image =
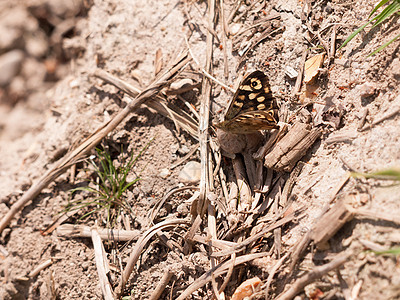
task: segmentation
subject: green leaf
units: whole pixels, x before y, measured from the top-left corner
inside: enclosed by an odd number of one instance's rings
[[[378,255],[383,255],[387,254],[396,255],[400,255],[400,248],[391,248],[393,249],[389,249],[384,251],[371,251],[374,253]]]
[[[397,36],[388,42],[381,46],[377,49],[368,55],[368,57],[372,56],[379,52],[385,48],[400,37],[400,34],[397,35]]]
[[[392,15],[400,10],[400,1],[395,0],[388,6],[378,15],[373,19],[371,20],[376,20],[372,27],[374,27],[373,28],[377,26],[387,19]]]
[[[358,178],[360,177],[377,179],[388,180],[393,180],[400,181],[400,169],[396,168],[392,168],[388,169],[382,170],[376,172],[368,173],[362,173],[352,172],[351,174],[354,178]]]
[[[370,14],[368,18],[369,18],[382,6],[388,2],[390,1],[388,0],[382,0],[381,2],[377,4]]]
[[[345,46],[349,42],[358,34],[369,24],[374,20],[371,20],[369,21],[365,24],[360,27],[349,36],[345,41],[339,48],[340,49]]]

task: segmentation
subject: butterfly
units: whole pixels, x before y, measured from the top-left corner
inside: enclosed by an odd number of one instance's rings
[[[279,120],[278,113],[278,108],[276,100],[273,96],[270,87],[268,77],[261,71],[257,70],[245,77],[239,86],[232,99],[227,110],[223,121],[213,126],[230,133],[241,134],[253,133],[260,130],[275,129],[280,128],[277,124]]]

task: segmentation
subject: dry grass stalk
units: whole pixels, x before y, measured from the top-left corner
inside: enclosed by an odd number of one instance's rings
[[[241,242],[236,246],[232,247],[228,250],[220,252],[214,252],[212,255],[217,257],[230,255],[233,253],[237,253],[243,250],[249,245],[256,241],[267,233],[274,230],[274,229],[278,228],[287,223],[292,221],[295,217],[293,213],[271,224],[256,234],[253,235]]]
[[[252,49],[265,39],[273,35],[274,34],[279,32],[283,30],[285,28],[281,27],[280,28],[273,30],[273,26],[269,26],[260,36],[253,41],[252,42],[251,44],[245,51],[242,55],[236,70],[240,69],[245,61],[245,59],[250,50]]]
[[[206,212],[208,204],[207,195],[209,191],[209,180],[210,182],[209,166],[210,156],[208,143],[209,135],[208,131],[209,127],[210,98],[211,94],[211,82],[207,78],[203,77],[200,111],[199,137],[200,147],[201,170],[200,187],[200,193],[198,201],[193,202],[194,207],[192,213],[196,210],[195,213],[201,216]],[[208,31],[206,41],[207,45],[205,71],[208,73],[212,73],[212,64],[213,42],[213,35]],[[215,0],[208,0],[208,26],[212,28],[215,22]]]
[[[108,280],[107,273],[110,270],[107,270],[106,258],[104,248],[100,237],[96,230],[97,229],[92,229],[91,234],[92,232],[92,240],[94,248],[96,265],[99,278],[99,281],[102,292],[104,299],[108,300],[112,300],[116,299],[113,292],[110,284]]]
[[[165,288],[174,274],[172,271],[168,270],[163,276],[155,289],[152,293],[149,299],[150,300],[155,300],[159,299]]]
[[[176,300],[181,300],[185,299],[191,295],[195,291],[203,286],[212,280],[212,276],[216,277],[228,272],[232,264],[232,259],[221,263],[207,272],[201,276],[187,288],[184,291]],[[253,260],[264,257],[269,254],[265,252],[261,252],[263,253],[258,253],[245,255],[235,258],[233,263],[235,267]]]
[[[279,295],[275,300],[288,300],[292,299],[303,290],[305,286],[311,283],[320,278],[328,272],[337,268],[344,264],[351,256],[353,254],[346,254],[338,256],[332,261],[324,265],[316,267],[310,272],[299,278],[295,281],[287,291]]]
[[[295,85],[292,91],[292,96],[297,96],[300,91],[303,79],[304,70],[305,62],[307,57],[308,51],[308,49],[307,48],[304,52],[303,50],[303,54],[301,58],[300,65],[299,69],[298,74]]]
[[[46,268],[53,264],[54,260],[53,258],[49,259],[39,265],[27,275],[31,278],[32,278],[36,277],[40,272],[41,271]]]
[[[246,178],[246,170],[242,161],[240,157],[236,156],[232,161],[233,167],[235,174],[237,182],[237,185],[239,189],[239,201],[237,209],[240,212],[244,212],[249,210],[251,206],[252,202],[252,198],[250,186],[248,184]]]
[[[224,5],[223,0],[220,0],[220,15],[222,31],[222,42],[224,62],[224,75],[226,79],[229,77],[228,61],[227,52],[227,45],[226,40],[228,33],[228,27],[225,18]]]
[[[174,227],[178,225],[185,224],[189,224],[188,220],[180,219],[172,219],[161,222],[147,230],[136,243],[134,248],[133,248],[127,263],[124,270],[122,274],[120,283],[116,289],[116,293],[118,297],[120,297],[128,280],[131,273],[141,254],[143,249],[146,245],[149,240],[160,231],[170,227]]]
[[[147,225],[149,228],[154,221],[158,213],[163,206],[166,201],[173,195],[180,192],[187,190],[192,190],[196,191],[195,194],[193,195],[197,195],[196,193],[199,188],[195,186],[187,186],[185,187],[173,188],[166,194],[164,196],[161,200],[157,201],[153,207],[150,211],[148,218]],[[195,199],[198,197],[196,196],[193,198]]]
[[[153,109],[162,115],[173,120],[176,126],[181,128],[185,130],[190,134],[196,139],[198,139],[198,123],[191,116],[181,109],[177,107],[166,101],[162,96],[156,95],[155,98],[157,99],[147,99],[144,104],[149,107]],[[125,81],[115,76],[114,76],[103,70],[99,69],[95,71],[94,76],[103,80],[113,85],[124,92],[128,95],[132,97],[136,97],[141,91],[141,90]]]
[[[108,134],[113,130],[133,111],[148,99],[157,94],[175,75],[179,71],[188,64],[191,59],[185,53],[180,55],[172,67],[166,71],[155,81],[151,84],[111,120],[104,124],[84,141],[76,148],[68,153],[61,159],[49,170],[32,185],[29,189],[17,202],[12,205],[10,209],[0,222],[0,232],[2,232],[18,212],[21,211],[26,204],[40,194],[40,192],[70,167],[86,155]]]
[[[129,230],[105,229],[96,229],[98,233],[102,240],[119,241],[126,241],[137,240],[140,235],[140,230],[127,231]],[[57,228],[57,235],[60,236],[74,238],[78,237],[81,238],[88,238],[92,236],[92,230],[89,226],[83,225],[67,224],[63,224]]]
[[[266,284],[265,285],[265,299],[268,299],[269,288],[275,275],[277,271],[282,265],[287,258],[288,258],[291,253],[292,252],[289,252],[284,255],[284,256],[280,258],[272,268],[269,273]]]

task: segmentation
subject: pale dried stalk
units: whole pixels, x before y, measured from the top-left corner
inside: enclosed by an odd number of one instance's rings
[[[220,0],[220,15],[222,31],[222,42],[224,62],[224,74],[225,78],[228,78],[229,74],[228,64],[227,51],[227,46],[226,39],[228,31],[228,27],[225,18],[224,5],[223,0]]]
[[[232,161],[232,163],[237,182],[237,185],[239,189],[239,195],[240,203],[239,201],[237,210],[240,212],[244,212],[249,210],[251,206],[252,202],[252,198],[250,186],[248,184],[246,180],[246,170],[244,165],[240,157],[235,157]]]
[[[233,264],[236,266],[268,255],[268,252],[259,253],[244,255],[235,259],[232,259],[218,265],[201,276],[186,289],[176,300],[181,300],[185,299],[191,295],[195,291],[203,286],[212,280],[212,276],[216,277],[221,275],[227,272],[231,268],[232,262],[234,260]]]
[[[291,253],[289,252],[282,257],[277,262],[270,271],[267,280],[265,290],[265,299],[268,299],[268,296],[269,288],[275,274],[279,268],[280,268],[283,263]]]
[[[3,231],[17,213],[22,210],[25,205],[31,200],[40,194],[40,192],[59,176],[65,172],[69,167],[73,165],[88,153],[92,149],[108,134],[113,130],[133,111],[137,108],[149,98],[157,94],[163,86],[167,84],[170,79],[182,68],[186,66],[190,60],[186,53],[179,57],[176,64],[170,69],[163,73],[158,80],[154,82],[145,90],[140,94],[112,119],[104,124],[76,148],[68,153],[61,159],[49,170],[32,185],[29,189],[17,202],[12,205],[10,209],[0,222],[0,233]]]
[[[106,272],[106,268],[104,262],[106,259],[103,255],[104,251],[102,242],[100,237],[96,230],[97,229],[92,229],[92,240],[94,248],[96,265],[98,273],[100,286],[101,288],[104,299],[109,300],[114,300],[115,298],[112,291],[111,286],[108,280]]]
[[[140,230],[127,231],[129,230],[105,229],[97,229],[97,231],[102,240],[123,241],[129,241],[137,239],[140,235]],[[67,224],[63,224],[57,228],[57,236],[70,237],[76,238],[75,237],[85,238],[92,237],[92,229],[88,226],[83,225]]]
[[[296,96],[300,91],[303,78],[305,62],[307,57],[308,51],[308,49],[306,49],[303,53],[303,54],[300,61],[300,65],[297,78],[296,81],[295,86],[292,91],[292,96]]]
[[[295,281],[287,291],[279,295],[275,300],[288,300],[292,299],[299,293],[303,290],[305,286],[311,283],[320,278],[324,275],[330,271],[339,267],[345,263],[349,259],[352,254],[344,254],[346,255],[339,256],[332,261],[324,265],[316,267],[310,272],[301,277]]]
[[[121,281],[119,285],[116,289],[116,293],[118,297],[122,295],[122,293],[131,273],[132,273],[133,269],[139,258],[143,249],[149,240],[156,234],[162,230],[170,227],[174,227],[181,224],[189,224],[188,220],[180,219],[171,219],[173,220],[168,220],[161,222],[147,230],[137,242],[131,253],[126,266],[123,272],[121,277]]]
[[[32,278],[36,276],[40,273],[40,271],[50,266],[53,262],[53,258],[51,258],[42,263],[29,273],[28,277]]]
[[[147,99],[144,104],[149,107],[153,109],[162,115],[173,120],[176,126],[181,128],[185,130],[190,134],[196,139],[198,139],[198,125],[196,120],[195,120],[189,115],[184,111],[179,108],[174,106],[166,101],[163,97],[156,95],[155,98],[157,99]],[[110,74],[103,70],[99,69],[94,72],[94,76],[99,78],[113,85],[128,95],[132,97],[136,97],[141,91],[140,89],[117,77]]]
[[[207,195],[209,191],[209,154],[208,140],[209,138],[208,130],[209,124],[210,100],[211,92],[211,83],[207,78],[203,77],[202,92],[202,98],[200,108],[200,116],[199,133],[200,149],[201,167],[200,190],[199,199],[197,203],[197,213],[201,216],[207,211]],[[213,38],[213,36],[209,31],[207,34],[207,50],[205,70],[207,73],[211,73],[212,69]],[[208,24],[211,29],[214,24],[215,12],[215,0],[208,0]]]
[[[163,276],[158,284],[156,288],[151,295],[149,299],[150,300],[158,300],[165,289],[165,288],[174,274],[172,271],[168,270]]]
[[[245,249],[245,247],[254,242],[265,235],[266,233],[271,231],[282,226],[287,223],[292,221],[294,219],[294,215],[293,213],[289,215],[288,215],[265,228],[261,231],[249,237],[243,241],[237,244],[239,245],[232,247],[229,250],[220,252],[212,253],[212,255],[218,257],[223,256],[230,255],[233,253],[237,253]]]

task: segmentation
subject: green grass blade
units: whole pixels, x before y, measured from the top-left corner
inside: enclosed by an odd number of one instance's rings
[[[380,255],[390,254],[391,255],[400,255],[400,248],[391,248],[393,249],[389,249],[385,251],[373,251],[375,254]]]
[[[339,48],[338,50],[345,46],[349,42],[358,34],[369,24],[374,20],[371,20],[369,21],[365,24],[360,27],[349,36],[345,41]]]
[[[377,21],[372,25],[373,28],[377,26],[387,19],[392,15],[400,10],[400,1],[395,0],[394,2],[393,2],[382,11],[379,15],[372,19]]]
[[[376,172],[368,173],[362,173],[352,172],[351,174],[354,178],[358,178],[360,177],[378,179],[389,180],[393,180],[400,181],[400,169],[396,168],[392,168],[388,169],[382,170]]]
[[[140,180],[140,178],[137,178],[127,184],[122,188],[121,193],[125,192],[126,190],[127,189],[134,184]]]
[[[390,1],[388,0],[382,0],[381,2],[377,4],[370,14],[368,18],[369,18],[382,6],[388,2]]]
[[[372,56],[376,54],[385,48],[400,37],[400,34],[398,35],[394,38],[388,42],[378,48],[370,54],[369,53],[368,57]]]

